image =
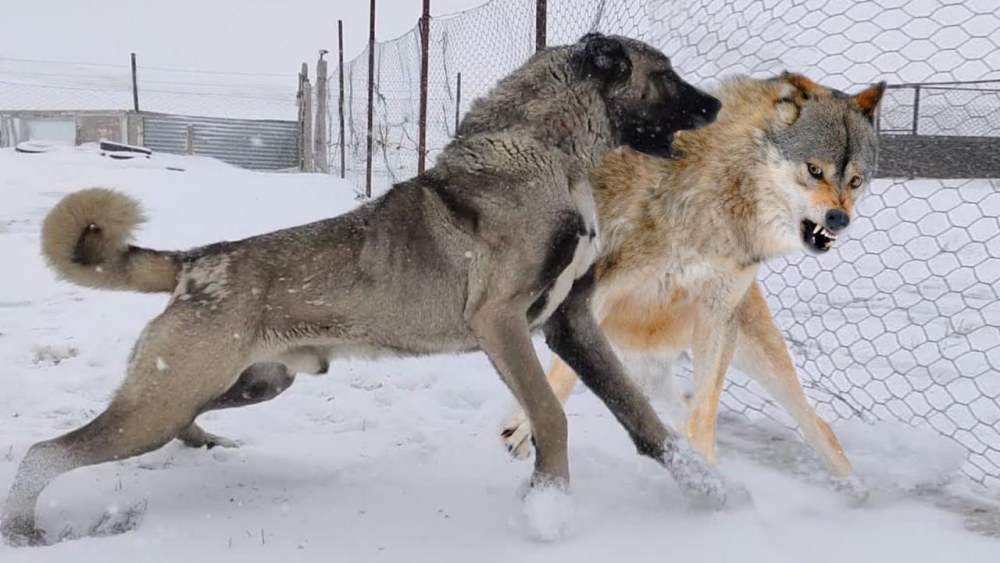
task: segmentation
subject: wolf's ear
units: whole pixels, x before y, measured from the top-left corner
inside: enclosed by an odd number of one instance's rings
[[[632,63],[622,42],[615,38],[606,36],[600,33],[594,32],[585,35],[579,40],[583,47],[580,56],[581,68],[586,76],[597,76],[609,83],[626,79],[630,76],[632,69]]]
[[[830,90],[824,87],[800,74],[785,71],[781,74],[781,78],[802,92],[806,99],[831,94]]]
[[[850,103],[864,115],[870,122],[874,122],[874,114],[880,103],[886,88],[886,81],[881,81],[850,97]]]

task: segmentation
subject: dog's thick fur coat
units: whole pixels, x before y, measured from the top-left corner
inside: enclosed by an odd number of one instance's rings
[[[223,242],[185,251],[159,251],[132,246],[129,240],[142,215],[134,201],[108,190],[92,189],[67,196],[44,221],[43,250],[51,265],[66,279],[90,287],[173,292],[166,310],[146,326],[134,349],[125,380],[105,411],[80,429],[31,447],[22,461],[4,507],[0,530],[13,543],[42,541],[34,516],[36,499],[51,480],[74,468],[139,455],[178,437],[196,445],[220,442],[192,424],[199,412],[267,399],[276,393],[250,393],[261,382],[290,381],[289,373],[326,371],[329,356],[379,356],[484,351],[532,421],[538,453],[531,486],[568,486],[567,421],[531,345],[530,332],[541,328],[551,346],[609,406],[641,452],[667,467],[684,489],[718,504],[726,499],[723,482],[662,424],[644,397],[630,381],[589,312],[598,244],[595,207],[587,172],[621,141],[645,152],[668,153],[673,132],[711,122],[720,103],[678,79],[664,54],[636,41],[590,33],[577,44],[542,50],[473,105],[453,142],[444,149],[433,168],[353,211],[335,218],[233,242]],[[260,363],[283,366],[275,375],[260,376]]]
[[[604,245],[599,261],[594,314],[611,343],[627,357],[656,355],[665,361],[666,390],[681,409],[690,408],[680,424],[697,450],[714,463],[716,418],[725,374],[731,362],[755,380],[794,417],[807,441],[837,478],[851,474],[851,466],[835,434],[808,402],[783,339],[775,325],[756,278],[761,262],[800,249],[824,253],[850,220],[854,202],[875,171],[877,139],[872,120],[885,86],[882,82],[851,96],[818,85],[800,75],[787,73],[773,79],[731,78],[713,92],[724,104],[717,120],[706,128],[679,133],[674,146],[679,159],[651,159],[625,147],[611,152],[591,175]],[[501,439],[516,457],[530,453],[530,426],[521,413],[513,413],[501,426]],[[688,406],[674,385],[669,365],[685,349],[693,349],[694,395]],[[547,376],[557,395],[565,402],[576,381],[572,368],[556,358]]]

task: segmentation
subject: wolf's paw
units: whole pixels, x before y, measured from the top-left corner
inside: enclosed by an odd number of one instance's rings
[[[671,474],[691,507],[697,509],[718,510],[752,505],[753,501],[751,494],[742,484],[727,481],[684,441],[674,441],[666,443],[660,462]]]
[[[527,489],[522,498],[522,512],[521,517],[523,529],[528,536],[537,541],[550,542],[559,540],[565,535],[572,510],[572,498],[569,493],[568,483],[563,479],[547,477],[540,477],[536,474],[527,485]]]
[[[871,496],[871,491],[861,478],[854,475],[850,475],[846,477],[830,477],[830,482],[834,490],[848,497],[852,503],[859,505],[865,504]]]
[[[0,533],[7,544],[13,547],[22,547],[47,545],[44,533],[35,527],[34,523],[31,518],[5,517],[0,524]]]
[[[506,418],[501,426],[500,437],[508,452],[511,456],[517,459],[527,459],[530,455],[533,448],[531,426],[523,411],[519,411]]]

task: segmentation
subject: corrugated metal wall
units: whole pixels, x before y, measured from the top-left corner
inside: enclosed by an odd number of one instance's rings
[[[293,121],[271,121],[230,119],[143,113],[143,145],[151,150],[177,154],[192,154],[213,157],[228,163],[249,169],[268,170],[295,168],[299,167],[299,125]],[[189,147],[189,126],[191,133],[191,147]]]

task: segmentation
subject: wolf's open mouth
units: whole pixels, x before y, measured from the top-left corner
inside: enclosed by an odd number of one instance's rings
[[[825,252],[829,250],[832,244],[836,240],[836,236],[825,228],[807,219],[802,220],[802,234],[803,240],[807,247],[818,252]]]

